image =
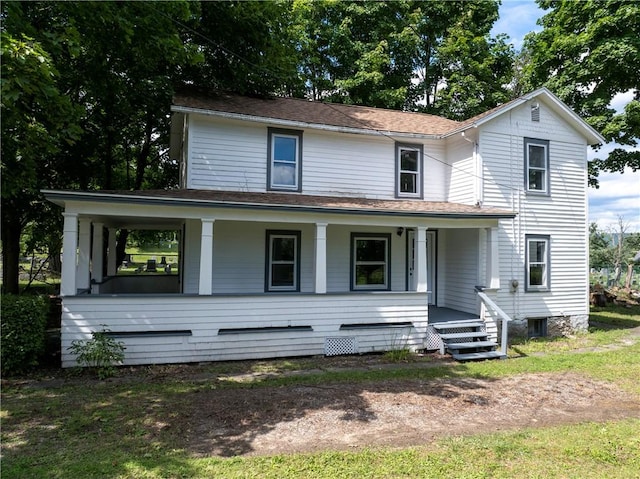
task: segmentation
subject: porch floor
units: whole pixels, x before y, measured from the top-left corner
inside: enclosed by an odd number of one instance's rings
[[[430,305],[428,311],[428,320],[430,324],[463,320],[474,319],[478,319],[478,315],[444,307],[438,307]]]

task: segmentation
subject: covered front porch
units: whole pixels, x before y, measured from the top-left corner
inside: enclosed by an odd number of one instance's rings
[[[479,283],[498,284],[497,221],[496,217],[444,218],[386,211],[329,211],[312,208],[284,210],[279,206],[234,208],[223,204],[183,204],[146,198],[121,206],[122,199],[107,195],[81,199],[68,194],[65,200],[65,225],[62,286],[63,302],[62,335],[63,366],[75,365],[75,360],[66,349],[76,339],[89,339],[92,332],[106,328],[126,345],[125,364],[135,364],[364,353],[403,349],[419,350],[427,348],[428,324],[442,319],[448,305],[466,315],[481,315],[481,305],[473,288]],[[115,260],[115,237],[120,228],[160,228],[180,231],[179,273],[134,277],[119,277]]]

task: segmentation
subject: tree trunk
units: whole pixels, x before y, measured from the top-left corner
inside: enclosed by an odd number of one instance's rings
[[[6,294],[19,294],[19,269],[20,247],[20,241],[22,229],[22,222],[14,207],[5,203],[2,208],[2,232],[1,236],[2,242],[2,292]]]
[[[634,264],[630,263],[629,265],[628,263],[628,268],[625,281],[625,287],[628,291],[631,287],[631,285],[633,273],[633,268]]]

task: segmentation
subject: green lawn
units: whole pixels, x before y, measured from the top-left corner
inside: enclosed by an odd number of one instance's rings
[[[376,449],[361,451],[232,458],[196,457],[171,441],[180,431],[166,431],[160,436],[150,435],[159,418],[151,419],[156,407],[162,403],[181,404],[203,388],[255,388],[321,384],[325,386],[342,382],[400,379],[422,381],[434,378],[461,377],[494,378],[534,372],[573,372],[612,382],[640,397],[640,338],[630,336],[630,329],[640,325],[640,308],[593,312],[598,321],[609,326],[599,326],[586,335],[562,340],[524,342],[511,348],[509,360],[450,365],[439,363],[427,368],[419,360],[396,363],[396,367],[349,370],[320,370],[322,359],[313,358],[273,361],[214,363],[201,366],[203,372],[219,377],[246,372],[263,373],[209,384],[200,380],[172,375],[170,366],[162,380],[145,381],[144,374],[115,381],[74,380],[34,386],[20,380],[4,381],[2,391],[2,478],[175,478],[198,477],[235,478],[349,478],[372,477],[382,478],[451,477],[474,478],[514,477],[523,478],[637,478],[640,470],[640,420],[632,419],[602,423],[591,423],[440,439],[421,447],[401,449]]]

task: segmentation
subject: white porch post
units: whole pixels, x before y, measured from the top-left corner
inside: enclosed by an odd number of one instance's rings
[[[117,257],[116,250],[116,236],[117,228],[108,228],[108,242],[107,265],[107,276],[115,276],[117,272],[116,261]]]
[[[326,240],[326,233],[327,223],[316,223],[315,246],[315,294],[323,294],[327,292],[327,267],[326,263],[327,259]]]
[[[79,235],[77,247],[79,256],[77,261],[76,284],[76,288],[81,289],[88,289],[90,284],[90,262],[91,240],[91,220],[88,218],[80,218],[79,223]]]
[[[91,279],[101,283],[103,276],[104,239],[104,227],[103,223],[94,223],[93,231],[92,250],[92,256],[91,261],[92,265],[91,272]]]
[[[63,234],[63,253],[61,279],[61,296],[71,296],[76,295],[76,269],[78,238],[78,215],[75,213],[65,213],[63,215],[64,219]]]
[[[489,241],[488,248],[489,248],[488,255],[489,283],[489,289],[499,289],[500,285],[499,262],[499,230],[497,227],[493,227],[488,230],[488,237]]]
[[[202,226],[201,237],[200,264],[199,289],[199,295],[212,295],[212,289],[213,261],[213,225],[216,219],[208,218],[202,218],[201,221]]]
[[[417,229],[415,248],[415,256],[416,292],[428,292],[427,277],[427,259],[426,236],[426,227],[419,226]]]

